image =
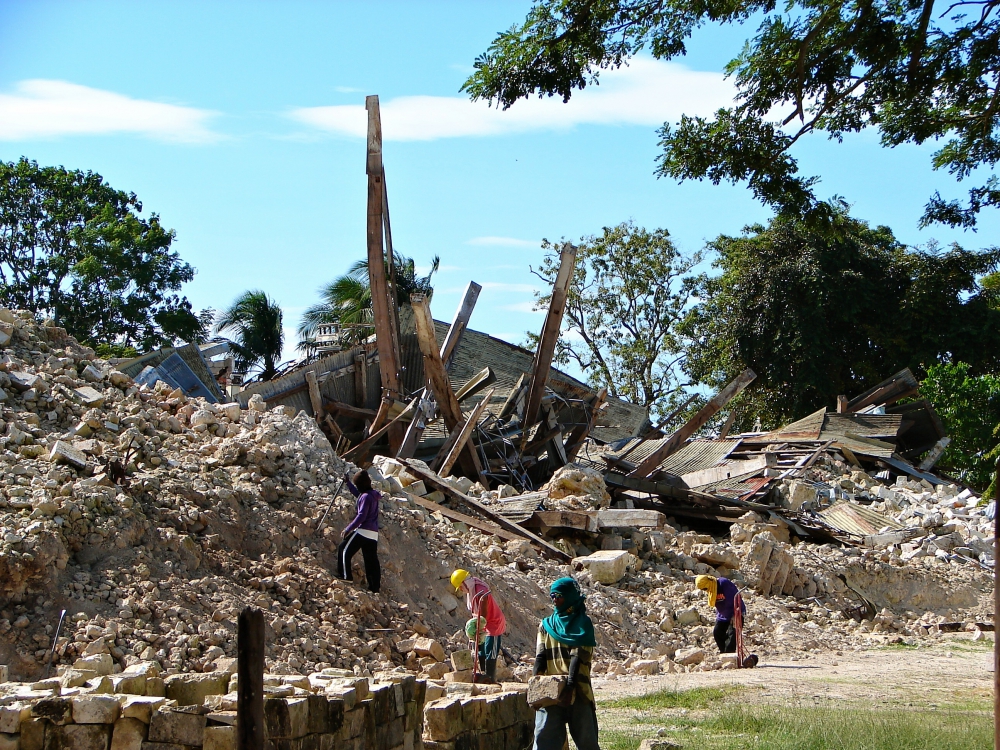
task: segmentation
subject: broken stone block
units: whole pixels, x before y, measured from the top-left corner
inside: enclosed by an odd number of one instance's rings
[[[469,670],[473,669],[474,663],[474,657],[472,651],[468,649],[459,649],[452,652],[450,657],[453,670],[458,671]]]
[[[147,724],[135,718],[120,718],[114,725],[110,750],[141,750],[142,743],[146,740],[148,729]]]
[[[587,568],[594,579],[603,584],[608,585],[616,583],[624,577],[628,567],[632,562],[633,556],[626,551],[602,550],[585,557],[578,557],[573,560],[573,564],[580,564]]]
[[[125,701],[122,708],[122,716],[125,718],[134,718],[146,724],[150,723],[153,712],[160,708],[165,702],[165,698],[161,697],[135,696],[130,696]]]
[[[67,668],[59,677],[61,687],[68,688],[82,687],[89,681],[99,676],[97,671],[72,668]]]
[[[9,372],[9,378],[11,387],[17,392],[22,393],[42,385],[42,381],[38,376],[22,371]]]
[[[676,623],[681,626],[699,624],[701,620],[699,610],[695,607],[686,609],[676,612]]]
[[[637,675],[650,675],[659,674],[660,666],[659,660],[651,659],[633,661],[632,667]]]
[[[304,736],[308,733],[308,701],[304,698],[269,698],[264,701],[264,718],[266,735],[271,738],[293,739]]]
[[[85,454],[64,441],[57,440],[52,447],[49,458],[53,463],[63,463],[68,464],[78,469],[84,469],[87,464],[87,459]]]
[[[57,698],[52,697],[39,700],[31,707],[31,714],[33,718],[39,718],[46,719],[54,724],[66,724],[72,720],[72,704],[69,698]]]
[[[203,735],[207,720],[205,715],[198,713],[162,709],[153,713],[149,727],[148,741],[153,742],[172,743],[200,747],[203,743]]]
[[[444,679],[446,683],[472,683],[473,678],[473,674],[472,670],[465,670],[461,671],[455,671],[449,672],[444,675]]]
[[[555,705],[558,701],[566,685],[566,677],[562,675],[540,675],[531,677],[528,683],[527,702],[534,709]]]
[[[77,696],[72,698],[72,709],[73,721],[78,724],[112,724],[119,718],[120,704],[117,698],[109,695],[98,695]]]
[[[46,729],[51,726],[48,722],[43,719],[29,719],[21,722],[20,731],[20,750],[44,750]]]
[[[7,346],[9,343],[13,335],[14,327],[12,324],[5,322],[0,322],[0,346]]]
[[[455,698],[444,698],[429,703],[424,709],[425,734],[432,740],[439,742],[447,742],[452,740],[464,731],[462,700]]]
[[[659,511],[632,509],[605,509],[597,512],[597,521],[599,529],[614,528],[653,528],[662,527],[665,523],[665,515]]]
[[[236,746],[236,726],[212,726],[205,729],[204,738],[203,750],[235,750]]]
[[[445,653],[443,647],[436,640],[429,638],[419,638],[414,641],[413,650],[420,656],[429,656],[433,658],[438,662],[443,662],[445,659]]]
[[[797,480],[792,480],[789,485],[788,491],[783,504],[791,510],[798,510],[805,504],[815,504],[817,497],[817,493],[815,487],[808,483]]]
[[[73,390],[87,408],[99,408],[104,405],[105,398],[104,394],[90,386],[82,386]]]
[[[417,480],[406,486],[405,490],[411,494],[420,496],[424,496],[428,494],[427,488],[422,480]]]
[[[63,726],[51,727],[47,729],[45,740],[45,750],[108,750],[112,727],[104,724],[70,724]]]
[[[145,695],[146,689],[146,677],[142,675],[132,674],[122,674],[111,677],[114,693],[120,694],[139,695]]]
[[[696,559],[713,567],[727,567],[735,570],[739,568],[740,564],[740,557],[731,547],[718,544],[696,544],[692,549],[691,555]]]
[[[20,740],[19,734],[0,733],[0,750],[19,750]]]
[[[168,676],[164,681],[167,699],[176,701],[179,706],[198,705],[203,705],[206,695],[219,695],[227,693],[230,676],[229,672],[208,672],[206,673],[188,673]]]
[[[19,706],[16,705],[12,706],[0,706],[0,733],[11,734],[19,733],[21,718],[21,710]]]
[[[639,747],[639,750],[680,750],[681,746],[680,744],[660,738],[650,738],[642,741]]]
[[[681,649],[676,652],[673,661],[678,665],[687,666],[699,664],[705,660],[706,654],[702,648],[692,647],[691,648]]]
[[[104,378],[103,373],[98,369],[89,363],[80,374],[86,380],[93,382],[102,382]]]

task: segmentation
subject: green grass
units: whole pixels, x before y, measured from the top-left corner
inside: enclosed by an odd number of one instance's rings
[[[992,746],[992,721],[989,712],[982,711],[832,708],[814,708],[724,703],[704,718],[678,717],[662,717],[663,738],[699,750],[734,750],[738,748],[756,750],[989,750]],[[633,724],[619,725],[601,733],[601,745],[608,750],[635,750],[643,739],[654,735],[648,725]],[[599,721],[609,719],[605,711],[599,711]]]
[[[738,686],[730,687],[703,687],[677,691],[671,690],[662,690],[644,695],[620,698],[599,702],[599,709],[653,711],[660,709],[677,709],[682,708],[694,710],[707,708],[740,690]]]

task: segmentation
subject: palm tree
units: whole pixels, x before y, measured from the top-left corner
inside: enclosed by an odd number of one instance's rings
[[[308,351],[312,349],[317,330],[320,325],[333,324],[339,325],[341,342],[346,345],[352,345],[363,341],[374,333],[372,303],[367,259],[355,262],[346,274],[321,287],[319,291],[321,302],[308,308],[304,313],[298,329],[300,340],[298,349]],[[414,260],[393,252],[394,260],[397,304],[408,304],[412,293],[422,293],[430,297],[433,293],[431,278],[439,269],[440,259],[437,255],[432,260],[430,271],[424,276],[417,276]]]
[[[248,290],[238,297],[229,308],[221,313],[216,323],[216,334],[231,330],[235,335],[235,340],[226,339],[234,356],[234,369],[246,373],[259,369],[259,379],[270,380],[276,375],[284,343],[284,332],[282,326],[282,310],[277,303],[269,299],[262,290]]]

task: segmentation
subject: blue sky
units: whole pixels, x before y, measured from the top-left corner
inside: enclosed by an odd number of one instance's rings
[[[243,289],[260,288],[283,304],[290,345],[300,311],[317,300],[316,289],[365,255],[364,95],[379,94],[385,138],[384,154],[395,247],[424,266],[435,253],[443,262],[432,307],[436,317],[449,320],[469,279],[485,285],[471,326],[516,342],[541,325],[542,315],[530,311],[540,239],[577,238],[628,219],[648,228],[666,227],[684,251],[770,215],[741,187],[656,180],[657,125],[682,113],[706,114],[731,100],[731,87],[720,72],[749,30],[718,27],[696,34],[687,57],[669,64],[640,57],[626,71],[604,74],[602,85],[564,104],[555,100],[520,103],[504,114],[468,103],[458,89],[497,32],[524,18],[528,2],[267,2],[35,2],[0,2],[0,159],[28,157],[41,163],[97,171],[114,187],[132,191],[178,235],[174,247],[199,273],[184,290],[196,307],[226,307]],[[889,226],[908,244],[957,241],[970,248],[996,244],[1000,223],[995,215],[985,216],[978,233],[916,228],[923,205],[934,190],[959,198],[966,189],[929,167],[930,147],[881,148],[873,132],[836,142],[809,138],[795,152],[805,173],[821,175],[820,195],[843,195],[859,218]]]

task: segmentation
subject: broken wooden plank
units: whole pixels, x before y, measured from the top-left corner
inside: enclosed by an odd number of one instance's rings
[[[494,524],[463,514],[422,497],[407,493],[409,499],[418,505],[430,511],[439,513],[450,520],[460,522],[484,532],[492,534],[506,541],[514,541],[524,539],[523,535],[513,533]]]
[[[458,346],[470,320],[482,287],[474,281],[470,281],[440,349],[440,353],[446,372],[449,370]],[[420,412],[409,426],[403,441],[396,454],[397,458],[412,457],[421,438],[427,423],[433,419],[436,413],[436,403],[431,396],[430,384],[428,381],[420,395]]]
[[[597,516],[595,512],[591,512],[560,510],[549,510],[547,511],[535,511],[529,519],[522,524],[533,528],[541,527],[544,532],[551,529],[567,529],[594,533],[598,532]]]
[[[517,534],[539,546],[544,554],[561,561],[567,562],[571,559],[569,555],[532,533],[491,510],[478,501],[460,492],[437,476],[421,468],[411,461],[404,458],[403,462],[408,467],[407,471],[424,481],[425,485],[440,491],[449,497],[465,504],[490,521],[511,532]]]
[[[734,460],[722,465],[681,475],[681,480],[689,487],[695,487],[702,486],[726,479],[763,470],[775,462],[776,454],[769,454],[775,458],[763,455],[746,460]]]
[[[727,438],[738,413],[737,409],[733,409],[729,413],[725,422],[719,434],[718,439],[723,440]]]
[[[377,412],[370,409],[357,407],[344,402],[327,400],[325,404],[325,410],[331,412],[342,415],[349,418],[372,421],[376,418]]]
[[[629,509],[605,509],[597,511],[597,523],[599,529],[622,528],[659,528],[665,525],[666,519],[663,513],[653,510]]]
[[[573,280],[577,248],[567,241],[562,247],[560,254],[560,264],[553,287],[548,311],[536,350],[522,424],[532,424],[536,421],[548,378],[555,349],[559,336],[567,301],[569,288]]]
[[[645,439],[656,438],[657,435],[664,435],[663,430],[693,402],[697,398],[698,394],[691,394],[682,404],[677,407],[659,422],[655,427],[651,427],[639,436]],[[634,445],[630,447],[629,452],[642,441],[638,441]],[[623,454],[623,457],[628,454]]]
[[[367,245],[368,267],[375,332],[380,361],[381,382],[384,396],[394,399],[402,397],[399,342],[386,275],[385,256],[383,240],[383,190],[382,137],[380,119],[379,101],[377,96],[367,96],[365,108],[368,112],[367,157],[366,169],[368,180],[367,226]],[[390,435],[390,447],[395,452],[401,443],[403,435],[401,429],[394,429]]]
[[[443,364],[437,344],[432,316],[426,294],[412,294],[411,299],[418,342],[423,357],[425,373],[447,429],[451,432],[462,420],[461,408],[453,390]],[[484,487],[488,487],[488,481],[482,469],[474,447],[467,443],[460,459],[463,470],[471,477],[477,478]]]
[[[507,398],[497,415],[499,419],[504,419],[514,411],[517,401],[519,395],[523,389],[527,376],[525,373],[521,373],[513,388],[509,392]]]
[[[319,422],[324,418],[325,412],[321,395],[319,385],[315,371],[310,370],[305,373],[305,380],[307,385],[310,402],[314,418]]]
[[[363,441],[348,451],[341,457],[345,459],[352,457],[355,459],[355,463],[363,462],[369,451],[380,437],[388,432],[392,427],[411,415],[415,408],[417,401],[415,398],[407,408],[393,419],[389,421],[380,428],[374,431]]]
[[[724,407],[750,383],[755,379],[756,375],[751,369],[747,369],[715,396],[691,419],[666,440],[633,470],[629,473],[629,477],[638,478],[647,477],[654,471],[664,459],[678,449],[717,412]]]
[[[489,391],[470,413],[464,423],[454,444],[444,459],[438,472],[440,476],[447,478],[469,440],[482,414],[496,390],[495,388]]]
[[[496,375],[490,367],[486,367],[463,385],[456,394],[456,398],[460,403],[476,395],[484,389],[496,382]]]
[[[366,354],[362,351],[354,357],[354,377],[355,399],[355,406],[364,408],[366,403],[367,389],[367,361]]]
[[[590,405],[590,414],[586,424],[574,427],[565,442],[565,454],[567,462],[572,462],[596,424],[599,413],[604,407],[607,397],[607,388],[601,388],[591,401]]]

